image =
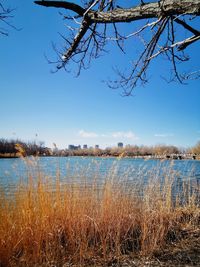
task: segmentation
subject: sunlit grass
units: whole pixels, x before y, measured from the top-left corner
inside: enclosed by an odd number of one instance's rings
[[[126,178],[115,179],[115,170],[111,170],[104,182],[99,184],[96,178],[92,181],[83,176],[81,182],[61,183],[59,172],[55,181],[41,173],[38,167],[37,179],[30,172],[28,182],[20,182],[13,196],[7,196],[2,188],[0,195],[0,266],[62,266],[66,264],[89,265],[97,262],[106,263],[113,259],[120,260],[125,255],[132,257],[146,255],[150,256],[164,248],[168,244],[175,242],[181,238],[181,232],[186,229],[199,229],[200,212],[199,199],[199,188],[191,183],[183,184],[181,193],[174,197],[173,190],[175,175],[170,171],[162,171],[162,180],[159,176],[160,170],[152,171],[146,183],[127,183]]]

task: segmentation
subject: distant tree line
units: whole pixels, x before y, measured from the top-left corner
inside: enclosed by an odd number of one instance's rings
[[[66,156],[101,156],[122,157],[138,157],[149,156],[153,156],[158,155],[156,156],[166,155],[179,154],[184,152],[180,149],[175,146],[160,145],[154,146],[141,146],[133,145],[131,146],[127,146],[123,148],[121,148],[115,147],[102,149],[98,148],[79,149],[73,150],[68,149],[64,150],[60,150],[56,153],[61,156],[61,155]]]
[[[26,142],[16,139],[9,140],[1,138],[0,141],[0,157],[8,157],[31,156],[29,155],[38,156],[82,156],[117,157],[146,157],[144,156],[166,158],[174,156],[175,159],[177,155],[190,154],[200,157],[200,140],[195,146],[186,149],[171,145],[164,145],[148,146],[140,145],[142,146],[134,145],[129,145],[121,148],[117,147],[112,147],[103,149],[99,148],[92,148],[66,149],[58,149],[56,146],[53,150],[49,148],[44,146],[44,142],[38,141]]]
[[[16,140],[12,139],[12,140],[3,139],[4,138],[0,139],[0,156],[3,157],[9,157],[26,156],[35,155],[33,156],[40,155],[38,156],[46,155],[50,155],[50,153],[49,149],[44,146],[44,142],[24,142],[20,140]]]
[[[191,149],[191,153],[193,153],[197,155],[200,155],[200,141],[198,141],[196,145],[192,148]]]
[[[182,155],[184,159],[184,155],[191,155],[191,156],[192,158],[196,158],[196,157],[192,157],[192,155],[198,157],[199,159],[200,151],[200,140],[194,147],[186,148],[178,148],[177,146],[171,145],[162,145],[148,146],[140,145],[142,146],[134,145],[129,145],[122,148],[116,147],[102,149],[98,148],[92,148],[82,149],[84,148],[77,149],[73,149],[57,150],[52,152],[53,155],[62,156],[89,156],[112,157],[147,157],[145,156],[153,157],[170,158],[175,159],[180,158],[176,156],[178,155]]]

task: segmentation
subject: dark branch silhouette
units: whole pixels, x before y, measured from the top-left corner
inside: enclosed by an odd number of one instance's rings
[[[119,79],[115,81],[109,82],[109,86],[113,88],[123,87],[125,95],[130,95],[132,91],[136,86],[147,83],[148,79],[147,75],[151,62],[160,55],[166,56],[172,64],[172,68],[173,74],[172,79],[182,83],[187,79],[194,79],[199,78],[200,74],[199,70],[195,70],[191,73],[186,72],[185,74],[179,72],[177,63],[188,61],[189,57],[183,54],[187,47],[200,40],[200,31],[192,26],[200,14],[200,0],[164,0],[146,3],[142,1],[135,6],[129,8],[118,5],[117,0],[94,0],[90,1],[84,0],[82,6],[68,1],[35,1],[36,4],[46,7],[60,8],[70,12],[69,15],[64,15],[64,19],[75,23],[75,27],[69,26],[71,34],[66,37],[62,36],[64,38],[66,45],[62,51],[58,52],[58,56],[57,69],[63,68],[67,69],[68,63],[75,62],[78,67],[78,75],[82,69],[88,67],[92,59],[99,57],[104,52],[109,41],[115,41],[122,52],[125,52],[123,43],[134,37],[139,37],[143,44],[144,48],[141,54],[133,55],[139,57],[130,65],[130,72],[125,74],[118,71]],[[134,21],[144,21],[143,25],[138,31],[133,30],[127,35],[120,32],[117,23],[129,23],[130,30],[133,29]],[[186,30],[185,38],[180,38],[179,29]],[[111,32],[110,26],[112,27],[113,36],[110,36]]]
[[[6,6],[1,2],[3,1],[0,1],[0,35],[8,36],[8,29],[6,28],[11,28],[9,27],[16,29],[10,21],[10,20],[13,16],[12,14],[14,10],[14,9],[8,7],[4,7]]]

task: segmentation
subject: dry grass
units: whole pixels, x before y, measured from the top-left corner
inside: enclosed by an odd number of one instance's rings
[[[130,257],[159,255],[167,246],[180,241],[187,230],[194,232],[199,230],[200,210],[198,196],[199,191],[194,194],[188,195],[188,189],[175,200],[172,196],[172,189],[173,179],[169,178],[169,174],[165,174],[165,181],[153,178],[144,186],[142,195],[139,185],[129,186],[113,179],[108,179],[100,187],[95,181],[62,185],[59,180],[59,173],[55,184],[39,172],[36,182],[30,174],[28,183],[21,183],[12,197],[7,197],[1,189],[0,216],[0,267],[15,266],[69,266],[73,264],[81,266],[86,265],[107,264],[119,261],[126,255]]]

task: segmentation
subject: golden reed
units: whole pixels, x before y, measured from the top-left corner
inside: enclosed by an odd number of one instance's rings
[[[62,184],[59,178],[60,176],[58,170],[56,182],[38,170],[37,178],[33,176],[30,171],[28,182],[20,182],[14,193],[8,197],[1,188],[0,199],[0,267],[15,266],[68,266],[72,264],[82,266],[95,265],[96,262],[107,262],[112,259],[120,260],[124,255],[137,256],[147,255],[151,256],[156,252],[162,250],[166,245],[179,239],[182,229],[199,229],[200,209],[198,196],[199,192],[197,187],[192,193],[188,194],[188,182],[182,193],[175,198],[172,196],[173,178],[171,173],[165,173],[165,179],[161,181],[155,177],[155,172],[152,172],[152,176],[145,185],[127,185],[126,181],[115,180],[111,174],[100,186],[95,178],[92,182],[82,177],[82,182]]]

